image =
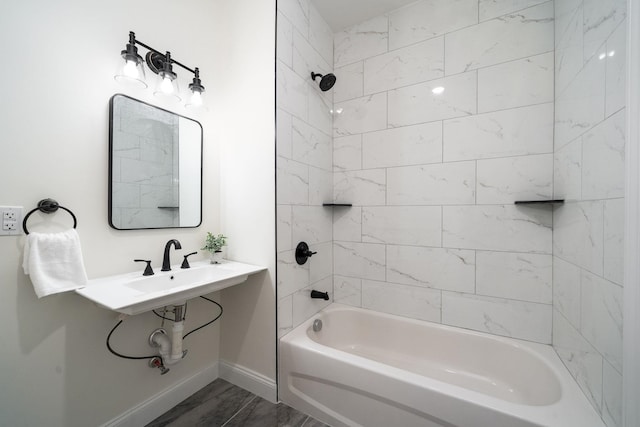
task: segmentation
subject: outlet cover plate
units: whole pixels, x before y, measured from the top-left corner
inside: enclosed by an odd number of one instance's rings
[[[0,206],[0,221],[2,226],[0,228],[0,236],[13,235],[19,235],[23,234],[22,227],[23,207],[19,206]]]

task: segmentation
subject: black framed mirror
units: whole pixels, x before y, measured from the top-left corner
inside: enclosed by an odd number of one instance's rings
[[[197,228],[202,222],[202,125],[196,121],[121,94],[116,94],[110,99],[108,216],[110,226],[119,230],[170,228]]]

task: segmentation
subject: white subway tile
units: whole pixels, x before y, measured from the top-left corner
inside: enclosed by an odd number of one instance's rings
[[[292,125],[292,159],[301,163],[321,168],[328,171],[332,171],[332,141],[331,137],[297,118],[293,118]]]
[[[547,344],[551,343],[552,314],[550,305],[503,299],[443,291],[442,296],[442,324],[466,328],[508,337],[528,340]]]
[[[548,154],[481,160],[477,161],[477,204],[506,204],[518,200],[543,200],[552,198],[553,184],[553,154]]]
[[[552,51],[543,54],[509,62],[485,68],[478,70],[478,113],[538,104],[554,102],[554,55]]]
[[[553,262],[553,300],[554,308],[560,313],[571,323],[574,328],[579,329],[581,324],[581,269],[573,264],[569,263],[558,257],[554,257]]]
[[[476,293],[481,295],[548,304],[552,302],[552,255],[499,252],[493,252],[477,251],[476,256]]]
[[[309,25],[309,0],[279,0],[277,4],[277,9],[291,21],[295,28],[303,34],[307,36]]]
[[[277,252],[287,251],[293,249],[292,242],[292,220],[291,205],[278,205],[276,214],[277,220]]]
[[[443,206],[443,247],[505,251],[541,253],[550,254],[552,243],[552,217],[551,210],[510,205],[497,205],[493,206]]]
[[[319,206],[325,203],[333,201],[333,172],[313,167],[309,167],[309,205]]]
[[[572,200],[580,200],[582,196],[582,139],[578,138],[558,149],[554,154],[554,198]]]
[[[475,251],[438,248],[429,248],[414,246],[403,246],[387,245],[387,280],[397,283],[434,288],[438,289],[465,292],[474,292],[475,284]]]
[[[553,153],[553,103],[544,104],[495,112],[444,121],[443,141],[444,161],[468,160],[534,154]]]
[[[554,209],[554,216],[553,251],[555,255],[592,272],[596,274],[602,274],[603,270],[603,202],[573,202],[567,203]]]
[[[357,134],[333,139],[333,167],[335,171],[350,171],[362,169],[362,134]]]
[[[277,310],[278,336],[280,338],[293,329],[293,312],[292,303],[293,299],[291,295],[289,295],[284,298],[278,299]]]
[[[333,136],[337,137],[363,133],[387,128],[387,93],[381,93],[338,103],[334,106],[334,110],[341,110],[342,113],[334,115],[333,124]]]
[[[622,372],[622,337],[623,295],[622,288],[593,274],[583,270],[581,278],[581,289],[582,317],[581,332],[584,336],[613,366],[618,371]]]
[[[603,364],[603,394],[602,417],[607,427],[623,427],[622,407],[623,397],[622,375],[617,371],[606,361]]]
[[[388,18],[382,15],[356,25],[344,31],[338,32],[334,34],[334,62],[336,67],[348,64],[379,54],[386,52],[388,47]]]
[[[602,404],[602,386],[603,382],[602,371],[603,360],[601,355],[586,341],[582,335],[571,326],[561,314],[555,311],[553,325],[553,346],[560,358],[594,407],[599,412]]]
[[[345,304],[358,307],[362,307],[362,280],[360,279],[350,277],[335,275],[334,278],[334,296],[333,298],[334,302]]]
[[[364,93],[363,90],[363,62],[359,61],[339,68],[335,68],[336,82],[332,90],[334,98],[334,102],[337,103],[347,100],[362,97]]]
[[[626,14],[626,0],[584,0],[584,57],[587,59],[598,52],[598,49],[620,24],[624,21]]]
[[[327,241],[329,242],[310,245],[310,251],[317,252],[308,259],[309,269],[310,274],[309,279],[310,283],[312,284],[333,275],[333,245],[332,241]],[[299,242],[295,242],[296,246]]]
[[[283,110],[278,108],[276,112],[276,149],[278,156],[290,159],[292,158],[292,116]]]
[[[291,114],[304,120],[308,118],[308,83],[280,61],[276,61],[276,66],[276,106]]]
[[[362,136],[362,166],[366,168],[387,167],[435,163],[440,163],[442,159],[442,122],[434,122],[424,124],[402,127],[367,133]]]
[[[596,126],[583,136],[582,193],[582,198],[587,200],[624,197],[625,146],[625,111],[622,110]]]
[[[354,205],[384,205],[386,194],[386,178],[384,169],[372,169],[367,170],[348,172],[340,172],[334,173],[334,200],[338,203],[351,203]]]
[[[475,162],[455,162],[453,163],[435,164],[420,166],[410,166],[387,169],[387,205],[433,205],[456,204],[475,204],[475,187],[476,167]]]
[[[307,320],[330,304],[333,290],[333,282],[332,277],[328,277],[307,287],[293,294],[293,323],[295,327]],[[319,299],[310,297],[311,290],[316,290],[322,292],[329,292],[330,300]]]
[[[277,38],[276,36],[277,43],[276,47],[277,55],[277,59],[281,61],[291,69],[293,65],[293,27],[290,21],[279,11],[277,14]]]
[[[388,119],[389,127],[397,127],[434,121],[451,118],[471,115],[477,112],[477,77],[475,72],[470,72],[388,91]],[[437,88],[444,88],[443,92],[433,92]]]
[[[334,247],[333,251],[334,259],[334,273],[338,275],[375,280],[385,280],[385,246],[380,244],[345,242],[334,241]]]
[[[445,35],[445,70],[447,76],[499,63],[552,51],[554,46],[553,2],[547,2],[513,14],[491,20]]]
[[[391,12],[389,16],[389,49],[395,49],[428,39],[478,23],[478,5],[477,0],[422,0]]]
[[[604,119],[605,107],[605,62],[594,56],[571,81],[566,89],[556,97],[555,110],[555,142],[556,150],[584,133]]]
[[[292,294],[309,285],[309,264],[302,265],[298,265],[295,259],[295,250],[288,251],[277,253],[277,269],[278,273],[277,284],[278,296],[281,298]]]
[[[480,22],[515,12],[546,2],[547,0],[479,0],[479,14]]]
[[[562,3],[570,3],[565,1],[556,1],[556,8],[555,31],[556,36],[555,63],[555,86],[556,98],[563,92],[575,77],[584,65],[583,52],[583,12],[582,1],[572,7],[566,6],[561,6]]]
[[[331,210],[321,206],[292,206],[292,234],[293,244],[297,245],[297,242],[304,241],[311,245],[319,243],[328,242],[332,240],[332,214]]]
[[[622,286],[624,278],[624,198],[616,199],[604,201],[604,277],[609,280]]]
[[[308,204],[309,200],[309,167],[294,161],[278,156],[276,172],[278,185],[277,200],[277,204]]]
[[[335,241],[343,241],[362,242],[362,234],[361,230],[362,224],[362,208],[354,206],[350,208],[333,208],[333,233]]]
[[[332,67],[308,41],[306,35],[301,34],[298,30],[293,30],[292,70],[304,80],[308,82],[312,82],[310,72],[313,71],[321,74],[325,74],[331,71]]]
[[[376,93],[443,77],[444,73],[444,37],[438,37],[373,57],[364,60],[364,94]]]
[[[409,245],[434,246],[441,246],[442,222],[440,206],[384,206],[382,207],[364,207],[362,214],[362,238],[363,242]]]
[[[309,90],[308,103],[308,123],[319,130],[328,135],[332,134],[333,125],[332,106],[331,98],[326,96],[319,88],[319,87],[312,82]]]
[[[309,42],[320,54],[326,62],[328,64],[333,65],[333,32],[327,23],[320,14],[312,3],[309,4]]]
[[[364,280],[362,283],[362,307],[364,308],[411,318],[436,322],[440,322],[440,317],[441,295],[440,291],[416,287],[378,281]]]
[[[606,47],[607,58],[606,59],[606,115],[607,117],[621,109],[626,105],[626,41],[627,27],[624,23],[619,25],[615,32],[611,36],[607,42]]]

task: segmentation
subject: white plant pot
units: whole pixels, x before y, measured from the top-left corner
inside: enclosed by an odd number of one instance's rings
[[[221,251],[217,251],[215,252],[209,252],[209,256],[211,264],[217,264],[221,262],[223,258],[223,252]]]

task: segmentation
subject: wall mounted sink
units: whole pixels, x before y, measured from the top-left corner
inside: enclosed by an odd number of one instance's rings
[[[190,269],[181,269],[179,265],[172,266],[172,271],[162,272],[158,268],[154,276],[142,276],[141,272],[130,273],[89,280],[88,285],[81,289],[76,290],[77,293],[105,308],[122,313],[133,315],[159,308],[168,305],[182,305],[186,300],[220,290],[246,281],[248,276],[263,271],[267,268],[238,262],[225,260],[218,264],[211,264],[207,261],[193,262]]]

